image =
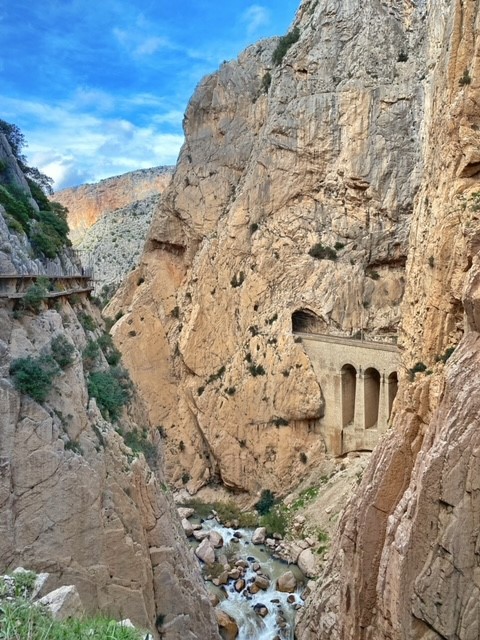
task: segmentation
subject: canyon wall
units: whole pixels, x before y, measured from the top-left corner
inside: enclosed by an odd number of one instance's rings
[[[342,518],[326,572],[309,599],[296,635],[303,640],[322,638],[334,640],[426,640],[441,639],[474,640],[480,637],[479,581],[480,469],[477,459],[480,451],[478,376],[480,360],[479,310],[480,288],[480,250],[479,197],[480,160],[479,109],[480,86],[479,45],[480,10],[477,3],[457,1],[448,3],[428,2],[425,29],[428,57],[425,69],[425,116],[420,143],[424,170],[412,217],[406,278],[407,283],[402,312],[401,338],[405,375],[401,383],[392,430],[375,452],[357,493]]]
[[[105,215],[128,206],[135,202],[163,192],[171,180],[172,167],[160,167],[142,169],[102,180],[97,183],[83,185],[62,190],[55,193],[53,199],[69,209],[68,219],[70,230],[70,237],[75,246],[81,241],[86,231],[98,220]]]
[[[96,294],[101,296],[102,300],[111,297],[118,287],[138,264],[152,218],[159,205],[161,194],[155,194],[102,216],[86,230],[81,240],[74,247],[79,250],[84,262],[93,268]]]
[[[422,174],[422,158],[418,143],[424,120],[423,78],[427,61],[421,26],[426,9],[413,3],[311,0],[302,3],[292,28],[292,44],[282,59],[278,54],[278,38],[258,43],[200,83],[185,112],[185,141],[172,182],[153,221],[141,263],[106,312],[123,314],[113,333],[148,409],[151,424],[163,426],[167,434],[166,460],[168,477],[194,491],[207,482],[218,481],[234,490],[251,494],[265,488],[284,493],[326,454],[321,428],[325,408],[321,388],[300,340],[292,335],[292,313],[305,309],[315,320],[315,331],[352,337],[360,332],[378,338],[395,336],[400,317],[409,229],[414,196]]]
[[[120,619],[127,617],[158,636],[155,627],[171,640],[218,638],[217,628],[197,563],[187,545],[162,469],[162,446],[159,432],[148,433],[146,417],[139,406],[109,420],[92,387],[93,373],[110,375],[107,399],[113,400],[111,376],[125,381],[125,372],[107,363],[112,354],[98,310],[91,305],[86,293],[62,296],[61,289],[70,288],[60,279],[50,280],[54,287],[35,304],[15,297],[33,283],[11,278],[1,279],[0,296],[0,568],[3,573],[20,565],[35,571],[52,573],[49,588],[75,583],[88,613],[102,611]],[[0,205],[0,265],[2,274],[44,274],[41,256],[32,260],[33,247]],[[56,258],[57,269],[81,270],[67,250]],[[0,156],[15,164],[15,160],[10,153],[4,137],[0,135]],[[134,438],[138,438],[148,454],[148,462]],[[10,173],[19,173],[18,165]]]

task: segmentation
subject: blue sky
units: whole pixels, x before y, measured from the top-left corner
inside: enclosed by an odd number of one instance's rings
[[[136,169],[163,164],[174,164],[183,139],[181,122],[188,100],[202,77],[218,68],[223,61],[233,59],[248,45],[262,38],[287,33],[299,4],[299,0],[261,0],[254,2],[235,0],[49,0],[0,0],[0,118],[19,126],[28,141],[25,151],[29,164],[36,166],[55,180],[55,188],[90,182]]]

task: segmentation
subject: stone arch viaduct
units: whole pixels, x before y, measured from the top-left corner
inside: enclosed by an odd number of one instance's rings
[[[328,452],[334,455],[341,455],[352,451],[372,450],[383,432],[387,429],[393,403],[398,387],[398,371],[400,364],[400,357],[398,347],[391,343],[367,341],[321,334],[294,331],[295,335],[301,338],[305,350],[310,359],[323,393],[325,404],[325,413],[320,422],[320,427]]]

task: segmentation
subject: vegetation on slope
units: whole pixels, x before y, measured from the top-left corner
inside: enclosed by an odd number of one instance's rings
[[[27,181],[30,192],[23,190],[17,185],[8,182],[8,164],[0,163],[0,183],[0,203],[6,211],[6,220],[9,228],[13,231],[27,236],[37,257],[55,258],[65,247],[71,244],[68,237],[67,209],[58,203],[49,201],[47,195],[52,193],[52,179],[44,175],[35,167],[28,167],[22,149],[26,144],[24,136],[17,126],[0,120],[0,132],[6,136],[16,160]],[[31,205],[30,195],[38,205],[39,212]]]
[[[31,572],[21,572],[9,576],[0,583],[0,640],[89,640],[93,638],[99,638],[111,640],[139,640],[145,636],[137,630],[120,626],[116,621],[102,617],[75,619],[70,619],[62,621],[54,620],[49,612],[44,608],[33,603],[30,597],[36,576]]]

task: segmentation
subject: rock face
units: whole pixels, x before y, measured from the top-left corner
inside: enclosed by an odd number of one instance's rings
[[[102,217],[107,214],[163,192],[171,179],[172,168],[163,166],[135,171],[102,180],[98,183],[83,185],[62,190],[55,193],[54,199],[69,209],[68,219],[70,230],[70,238],[75,245],[81,241],[86,231]]]
[[[132,269],[137,266],[152,218],[160,202],[160,195],[156,194],[117,210],[109,212],[102,216],[90,227],[86,230],[82,238],[75,246],[84,256],[88,257],[89,264],[93,267],[95,280],[95,292],[103,297],[111,297]]]
[[[154,220],[139,268],[132,274],[109,310],[113,317],[121,308],[125,314],[115,329],[115,339],[132,371],[153,423],[162,425],[168,433],[167,474],[178,483],[185,479],[190,492],[216,477],[229,487],[254,493],[264,488],[285,492],[306,472],[305,459],[314,465],[325,455],[319,425],[324,412],[322,390],[302,345],[292,337],[292,315],[303,310],[317,332],[354,335],[363,327],[369,336],[395,333],[400,315],[409,222],[421,169],[418,138],[423,120],[423,95],[420,78],[425,71],[425,54],[417,25],[423,14],[406,2],[394,8],[389,3],[304,1],[295,20],[300,36],[277,67],[271,62],[278,40],[263,41],[200,83],[184,118],[186,139],[171,186],[165,192],[160,210]]]
[[[88,390],[89,371],[83,352],[87,344],[102,337],[101,318],[84,293],[76,298],[62,297],[41,304],[38,313],[23,310],[13,313],[15,299],[0,298],[0,566],[6,570],[20,565],[50,573],[49,589],[74,584],[88,613],[102,610],[118,618],[129,617],[140,627],[154,629],[157,615],[164,615],[164,638],[217,638],[216,624],[198,569],[186,545],[182,529],[161,469],[161,453],[158,433],[149,435],[151,469],[143,454],[127,447],[121,435],[148,423],[138,405],[134,417],[123,413],[115,425],[102,417],[92,392]],[[41,402],[17,390],[10,373],[10,367],[18,358],[42,359],[52,365],[52,341],[61,336],[69,346],[72,360],[56,371],[52,387]],[[0,262],[27,274],[41,268],[41,262],[28,260],[28,241],[7,229],[0,206]],[[107,370],[106,361],[98,355],[98,369]]]
[[[323,579],[309,598],[296,637],[307,640],[319,637],[334,640],[419,640],[447,638],[469,640],[480,637],[478,530],[480,521],[479,413],[478,370],[480,359],[479,309],[480,283],[478,198],[480,145],[478,113],[479,86],[478,29],[480,14],[479,4],[456,1],[449,3],[427,3],[427,15],[423,30],[429,53],[425,83],[425,118],[421,142],[423,173],[412,222],[402,323],[403,365],[411,373],[401,381],[392,431],[375,452],[358,491],[341,520],[338,534]]]

